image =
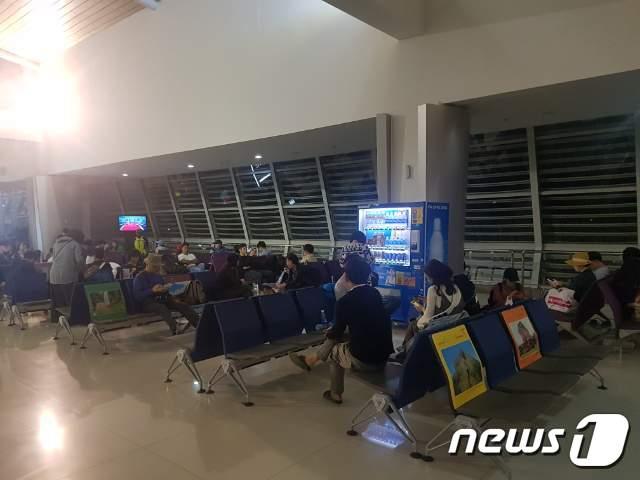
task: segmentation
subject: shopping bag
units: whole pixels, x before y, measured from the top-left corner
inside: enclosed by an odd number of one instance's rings
[[[577,303],[574,297],[574,290],[567,288],[554,288],[549,290],[545,299],[546,304],[549,309],[563,313],[568,313],[576,307]]]

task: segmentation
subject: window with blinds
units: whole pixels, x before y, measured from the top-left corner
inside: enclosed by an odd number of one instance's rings
[[[542,213],[542,230],[545,243],[637,244],[637,213],[635,129],[633,116],[629,115],[543,126],[535,128]]]
[[[195,174],[185,174],[181,175],[170,176],[169,181],[177,210],[203,210],[204,207],[198,186]]]
[[[470,144],[467,184],[467,193],[471,195],[476,194],[493,194],[520,193],[530,195],[529,160],[526,128],[506,131],[473,135]]]
[[[541,193],[579,189],[629,187],[635,191],[635,136],[633,116],[629,115],[535,127],[536,150]]]
[[[274,167],[289,236],[289,240],[330,240],[329,228],[325,210],[322,189],[316,159],[305,159],[301,160],[275,163]]]
[[[278,209],[274,209],[245,210],[245,218],[247,223],[247,227],[250,239],[255,243],[260,240],[284,240],[284,235],[281,218]]]
[[[467,199],[465,225],[465,240],[472,242],[523,242],[530,243],[534,241],[532,204],[530,197],[495,198]]]
[[[171,211],[173,210],[166,177],[154,177],[152,178],[144,179],[143,183],[146,197],[149,203],[150,208],[152,212],[165,211]],[[163,230],[158,226],[159,230]]]
[[[274,183],[272,173],[269,165],[256,166],[252,165],[251,166],[234,169],[242,205],[244,208],[259,207],[268,207],[277,205]]]
[[[635,191],[615,193],[591,193],[564,195],[547,195],[541,197],[542,211],[542,231],[546,243],[561,243],[578,244],[582,243],[597,244],[635,244],[637,237],[637,203]]]
[[[179,212],[179,215],[183,230],[184,235],[188,241],[189,240],[210,239],[211,236],[206,216],[206,212],[203,210],[201,211],[197,211]]]
[[[342,206],[340,207],[330,207],[331,216],[334,233],[334,237],[336,241],[348,241],[354,231],[358,229],[358,206]]]
[[[260,240],[271,241],[272,245],[284,245],[287,237],[292,244],[320,242],[327,251],[332,248],[332,232],[334,241],[348,240],[358,223],[358,207],[377,202],[374,152],[356,152],[351,154],[279,162],[263,165],[257,164],[241,167],[142,179],[118,179],[109,191],[95,195],[101,199],[120,193],[126,214],[147,214],[148,205],[157,238],[178,242],[182,235],[194,244],[205,243],[213,236],[231,244],[242,243],[248,237],[252,244]],[[96,204],[92,209],[96,223],[103,223],[95,213],[105,206]],[[327,219],[327,206],[331,215]]]
[[[153,214],[156,224],[157,230],[159,231],[156,232],[159,238],[179,238],[181,237],[177,222],[176,217],[173,211],[168,212],[154,212]]]
[[[278,185],[281,197],[282,204],[284,208],[304,205],[323,205],[323,199],[319,175],[315,159],[308,159],[286,162],[280,162],[273,165],[276,172]]]
[[[534,242],[533,216],[530,187],[528,146],[526,128],[506,131],[474,135],[471,139],[468,165],[467,198],[465,225],[465,240],[471,242]]]
[[[127,178],[116,182],[122,198],[126,214],[145,214],[146,210],[144,193],[141,180],[132,178]]]
[[[239,211],[236,209],[231,209],[229,210],[212,210],[210,213],[213,225],[215,238],[227,241],[243,242],[245,237],[245,236]]]
[[[368,151],[344,155],[325,157],[321,158],[321,163],[329,205],[343,204],[366,205],[377,202],[377,194],[376,179],[373,152]]]
[[[322,171],[332,223],[335,241],[341,241],[348,240],[353,232],[358,229],[358,206],[365,206],[377,202],[377,192],[374,151],[358,152],[347,155],[329,156],[320,159]]]
[[[330,240],[329,230],[324,207],[316,208],[290,208],[284,210],[290,240]]]
[[[199,175],[200,181],[206,201],[207,205],[209,209],[229,208],[237,208],[237,205],[231,172],[228,169],[224,170],[220,170],[201,172]]]

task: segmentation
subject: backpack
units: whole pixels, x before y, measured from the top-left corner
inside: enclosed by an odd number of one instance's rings
[[[115,280],[111,266],[108,262],[104,262],[96,271],[91,269],[87,271],[87,276],[85,279],[85,283],[103,283],[114,282]]]

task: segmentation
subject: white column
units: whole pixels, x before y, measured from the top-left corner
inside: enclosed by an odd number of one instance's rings
[[[445,202],[449,204],[448,263],[455,273],[462,273],[464,266],[464,242],[465,202],[469,137],[469,118],[466,109],[454,106],[425,104],[418,107],[418,162],[425,164],[426,180],[426,202]]]
[[[37,246],[45,253],[51,248],[56,237],[61,233],[64,228],[77,229],[88,235],[88,202],[84,201],[83,189],[87,187],[77,177],[51,176],[35,176],[33,180],[33,188]]]

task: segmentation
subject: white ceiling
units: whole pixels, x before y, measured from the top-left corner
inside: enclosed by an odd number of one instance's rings
[[[473,27],[521,18],[586,7],[620,0],[324,0],[329,4],[398,39],[404,39],[416,36]]]
[[[52,55],[58,54],[93,34],[105,29],[144,8],[137,0],[0,0],[0,56],[10,57],[15,56],[28,62],[40,63]]]
[[[134,160],[69,172],[63,175],[102,176],[119,176],[123,173],[128,173],[130,177],[143,177],[160,176],[241,166],[253,164],[292,160],[375,149],[376,145],[376,118],[371,118],[354,122],[284,135],[256,140]],[[258,162],[253,158],[258,153],[263,155],[263,159]],[[194,164],[196,168],[188,169],[187,164]]]

